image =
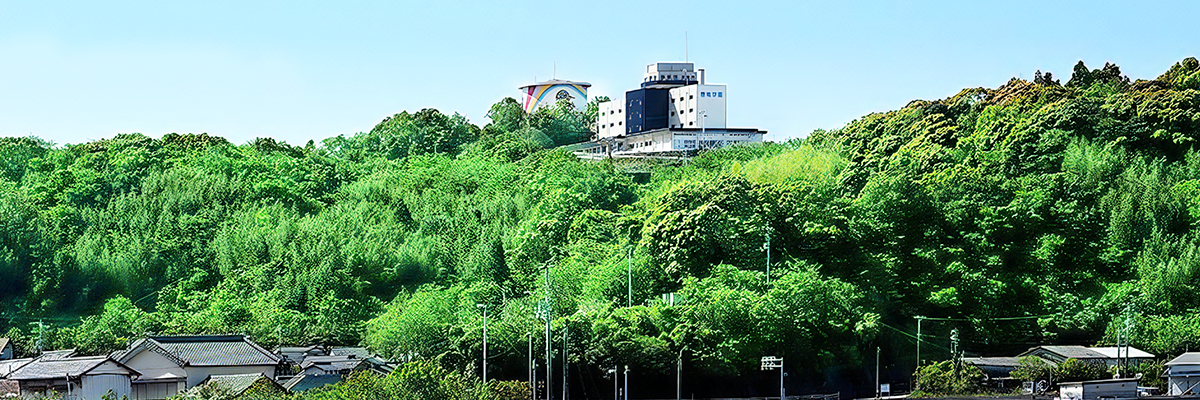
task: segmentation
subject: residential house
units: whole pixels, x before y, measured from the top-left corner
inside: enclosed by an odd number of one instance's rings
[[[14,357],[13,350],[13,346],[10,339],[6,338],[0,337],[0,360],[9,360]]]
[[[1194,395],[1200,392],[1200,352],[1187,352],[1169,361],[1165,364],[1166,368],[1164,374],[1167,378],[1167,394],[1171,396]]]
[[[1087,347],[1074,345],[1056,346],[1047,345],[1035,347],[1022,353],[1017,357],[1035,356],[1056,365],[1072,358],[1082,361],[1111,367],[1116,365],[1122,360],[1126,358],[1126,347],[1121,347],[1118,355],[1118,347]],[[1153,361],[1153,355],[1132,347],[1128,347],[1128,357],[1130,365],[1135,365],[1142,362]]]
[[[1075,382],[1065,382],[1058,385],[1061,400],[1098,400],[1102,398],[1111,399],[1132,399],[1138,397],[1138,384],[1139,378],[1126,378],[1122,379],[1115,379]]]
[[[111,392],[119,397],[131,395],[131,381],[138,376],[138,372],[107,356],[92,357],[48,358],[40,357],[24,364],[6,375],[6,380],[17,383],[20,396],[26,397],[39,396],[53,397],[63,395],[81,400],[101,400],[102,396]]]
[[[134,342],[128,350],[115,353],[114,358],[127,366],[142,372],[141,378],[133,382],[134,398],[141,400],[164,399],[202,383],[214,375],[230,375],[261,374],[272,379],[283,364],[282,359],[252,342],[242,335],[209,335],[205,336],[153,336]]]

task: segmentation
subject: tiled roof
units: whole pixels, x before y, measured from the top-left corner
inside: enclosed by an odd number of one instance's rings
[[[79,376],[109,360],[106,356],[69,358],[57,359],[37,359],[12,372],[7,378],[11,380],[23,380],[56,379],[66,376],[75,377]]]
[[[209,384],[214,385],[230,392],[235,396],[243,394],[248,389],[260,380],[264,380],[268,382],[272,385],[279,386],[261,373],[256,374],[217,375],[210,376],[207,380]]]
[[[1200,365],[1200,352],[1187,352],[1173,359],[1166,363],[1166,365]]]
[[[353,355],[360,359],[364,359],[373,356],[368,349],[361,347],[341,347],[331,349],[330,356],[342,356]]]
[[[250,341],[241,335],[231,335],[227,336],[184,336],[170,337],[166,336],[152,337],[147,339],[172,356],[191,366],[267,365],[274,365],[280,363],[280,358]]]
[[[1043,349],[1049,352],[1068,358],[1084,359],[1107,358],[1104,354],[1091,350],[1083,346],[1073,346],[1048,345],[1032,348],[1019,356],[1024,356],[1029,355],[1039,349]]]
[[[337,374],[309,375],[302,374],[295,376],[283,384],[284,388],[290,391],[297,392],[320,387],[336,383],[341,381],[341,376]]]
[[[4,378],[10,373],[22,367],[33,360],[32,358],[25,358],[21,359],[0,360],[0,378]]]
[[[73,356],[77,353],[75,349],[68,349],[66,350],[45,351],[36,359],[41,360],[51,360],[68,358]]]

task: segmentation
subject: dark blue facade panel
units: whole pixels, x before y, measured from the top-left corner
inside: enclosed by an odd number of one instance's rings
[[[643,88],[626,92],[626,134],[632,134],[657,129],[667,128],[669,120],[669,89],[647,89]]]

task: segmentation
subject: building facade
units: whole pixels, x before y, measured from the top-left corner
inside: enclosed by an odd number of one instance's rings
[[[726,85],[706,83],[704,69],[696,70],[693,63],[660,62],[647,66],[640,88],[628,91],[620,98],[599,104],[595,129],[596,135],[591,145],[577,151],[577,156],[589,158],[606,157],[672,155],[685,155],[692,151],[720,147],[732,144],[761,142],[766,132],[753,128],[731,128],[727,126],[726,102],[729,94]]]

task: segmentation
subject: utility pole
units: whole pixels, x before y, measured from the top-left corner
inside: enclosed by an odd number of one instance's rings
[[[569,341],[569,325],[564,322],[563,344],[562,385],[562,400],[569,400],[568,385],[568,371]]]
[[[766,282],[769,286],[771,278],[770,273],[770,269],[771,259],[770,261],[771,251],[770,243],[771,237],[769,225],[766,231],[766,245],[765,243],[766,251]]]
[[[917,389],[916,385],[915,377],[919,372],[921,359],[920,356],[920,346],[922,338],[921,333],[921,324],[924,319],[925,318],[919,315],[915,317],[917,322],[916,349],[916,366],[913,375],[911,388]]]
[[[482,369],[482,379],[484,384],[487,385],[487,335],[488,325],[487,310],[488,304],[477,304],[478,307],[483,309],[484,331],[483,332],[483,346]]]
[[[552,385],[552,361],[551,326],[552,312],[550,294],[550,268],[548,264],[545,269],[545,281],[546,289],[545,306],[543,310],[543,316],[545,319],[545,339],[546,349],[545,347],[546,373],[545,380],[547,389],[545,398],[548,400],[553,400]]]
[[[631,307],[632,289],[632,274],[631,263],[633,248],[631,247],[628,252],[627,259],[627,276],[628,282],[627,303],[627,307]]]
[[[533,361],[533,355],[532,332],[527,332],[528,340],[528,355],[527,359],[529,368],[528,371],[529,379],[529,383],[531,391],[531,400],[536,400],[536,386],[534,378],[535,368]]]
[[[880,356],[881,348],[877,347],[876,367],[875,376],[876,399],[881,398],[880,381]]]
[[[614,394],[614,400],[619,400],[620,389],[619,388],[619,381],[618,377],[619,365],[614,365],[614,367],[606,372],[611,373],[613,377],[614,389],[613,396]]]

